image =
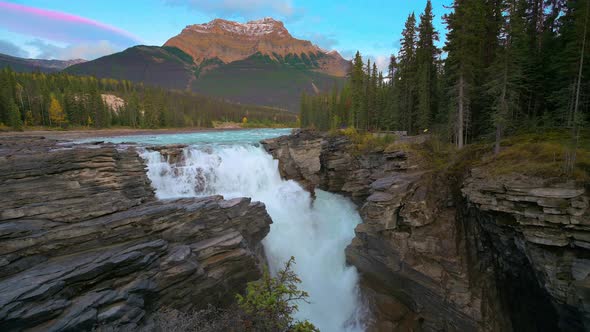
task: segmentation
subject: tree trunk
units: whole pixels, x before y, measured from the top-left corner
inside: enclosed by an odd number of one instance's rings
[[[576,96],[574,108],[574,126],[577,126],[576,121],[577,114],[579,105],[580,92],[582,79],[584,59],[585,47],[587,37],[588,19],[590,11],[590,4],[587,4],[585,22],[584,28],[584,32],[582,38],[582,44],[580,56],[580,62],[577,83],[576,92]]]
[[[462,72],[459,79],[459,89],[458,112],[458,120],[457,118],[458,124],[457,137],[458,149],[462,149],[464,145],[464,78]]]
[[[572,150],[569,156],[568,161],[567,168],[570,175],[574,172],[577,155],[577,151],[579,131],[579,122],[577,118],[579,103],[580,96],[580,92],[582,80],[585,50],[585,46],[587,37],[588,20],[590,15],[590,4],[586,4],[586,14],[584,24],[584,32],[582,36],[582,43],[577,81],[575,100],[573,115],[572,139],[573,141]]]
[[[497,119],[496,128],[496,136],[494,153],[497,155],[500,151],[500,143],[502,136],[503,129],[503,125],[504,121],[506,121],[508,116],[506,99],[508,79],[508,61],[507,57],[505,60],[505,66],[503,76],[502,90],[500,98],[499,119]]]

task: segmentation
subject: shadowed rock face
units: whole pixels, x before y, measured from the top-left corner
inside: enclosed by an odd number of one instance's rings
[[[572,183],[554,183],[550,180],[514,175],[492,179],[486,176],[486,170],[474,169],[461,190],[468,203],[462,216],[469,246],[471,264],[480,268],[487,265],[493,266],[495,272],[487,277],[497,286],[499,299],[508,312],[512,329],[520,331],[560,330],[567,331],[581,331],[590,329],[590,221],[589,196],[585,189]]]
[[[116,329],[132,329],[144,324],[152,312],[164,306],[187,310],[203,307],[210,303],[223,304],[233,301],[233,295],[243,290],[247,281],[260,278],[263,261],[261,241],[268,232],[271,221],[263,204],[242,198],[225,201],[219,196],[201,198],[157,201],[145,172],[143,163],[133,148],[119,149],[115,145],[59,146],[53,141],[37,139],[3,139],[0,151],[0,244],[0,330],[65,331],[87,330],[100,326]]]
[[[362,276],[361,285],[371,305],[375,320],[372,330],[385,331],[414,329],[428,331],[535,331],[548,330],[580,331],[590,329],[589,268],[590,264],[588,192],[570,183],[553,184],[544,180],[515,175],[494,180],[488,179],[484,170],[473,170],[461,184],[454,183],[437,172],[420,167],[406,151],[375,152],[357,156],[350,153],[350,144],[345,137],[334,137],[308,132],[300,132],[295,135],[264,141],[265,148],[279,160],[279,167],[283,176],[294,179],[311,188],[315,187],[347,195],[359,206],[363,222],[356,229],[356,237],[346,251],[348,261],[357,267]],[[461,194],[451,188],[462,188]]]

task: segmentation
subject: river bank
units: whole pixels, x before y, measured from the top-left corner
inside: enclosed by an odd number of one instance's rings
[[[0,139],[12,137],[24,137],[28,136],[33,137],[38,137],[42,136],[50,139],[65,140],[74,140],[98,137],[114,137],[123,136],[146,135],[179,134],[197,133],[204,132],[225,131],[246,130],[249,128],[178,128],[156,129],[142,129],[120,128],[115,128],[111,129],[94,129],[72,130],[48,130],[44,129],[36,130],[14,131],[0,131]]]

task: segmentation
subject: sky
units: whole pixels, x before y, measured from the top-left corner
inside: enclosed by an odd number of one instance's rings
[[[205,23],[217,17],[242,22],[265,17],[271,17],[283,21],[286,27],[294,37],[309,40],[326,50],[336,50],[349,60],[356,51],[378,63],[380,69],[386,69],[390,53],[396,54],[399,48],[399,41],[406,18],[413,11],[418,17],[426,5],[426,0],[345,0],[337,1],[315,0],[102,0],[36,0],[6,1],[0,0],[0,53],[21,57],[56,59],[62,60],[80,58],[89,60],[120,51],[135,45],[162,45],[170,38],[178,34],[187,25]],[[445,32],[441,17],[453,0],[432,0],[435,17],[435,27],[440,33],[439,47],[443,45]]]

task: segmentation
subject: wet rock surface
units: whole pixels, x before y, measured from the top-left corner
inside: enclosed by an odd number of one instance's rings
[[[144,325],[151,313],[163,307],[187,310],[204,307],[208,304],[223,304],[233,301],[234,294],[243,290],[247,281],[259,278],[264,261],[261,242],[268,232],[271,221],[263,204],[242,198],[225,201],[221,196],[160,201],[156,200],[142,161],[133,147],[122,149],[110,144],[75,145],[37,138],[3,138],[0,144],[0,270],[0,331],[81,331],[103,326],[115,330],[132,330]]]
[[[570,183],[553,184],[545,180],[514,175],[491,180],[486,171],[475,169],[459,183],[454,183],[443,175],[416,163],[411,153],[404,151],[379,151],[363,154],[354,154],[346,137],[303,131],[292,135],[264,141],[263,145],[278,160],[281,173],[284,177],[298,181],[308,188],[316,187],[349,196],[359,207],[363,221],[356,229],[356,236],[346,251],[348,262],[356,266],[361,274],[361,287],[374,315],[371,331],[404,331],[411,330],[434,331],[581,331],[590,329],[590,306],[588,300],[590,253],[587,242],[590,238],[588,192]]]

